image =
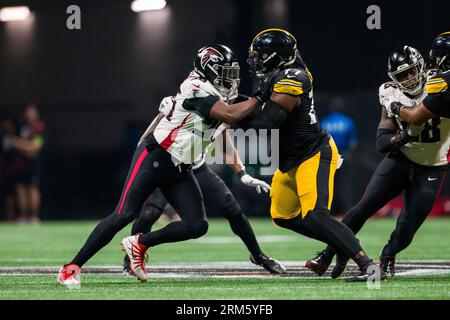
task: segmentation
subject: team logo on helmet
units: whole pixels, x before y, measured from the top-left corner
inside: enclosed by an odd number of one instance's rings
[[[201,57],[200,62],[202,68],[206,68],[205,67],[209,61],[217,62],[219,61],[223,61],[224,59],[223,55],[220,52],[213,48],[209,47],[208,47],[204,49],[200,54]]]

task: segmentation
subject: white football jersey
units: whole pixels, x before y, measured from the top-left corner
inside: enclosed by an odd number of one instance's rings
[[[166,150],[170,153],[175,164],[183,163],[188,164],[194,164],[194,169],[203,164],[204,158],[213,142],[227,127],[227,124],[215,120],[207,119],[197,111],[193,110],[187,110],[183,108],[183,103],[185,99],[206,97],[212,95],[219,97],[222,101],[229,102],[237,97],[228,98],[221,95],[219,91],[210,83],[201,79],[199,75],[193,70],[182,84],[177,95],[173,97],[166,97],[162,101],[159,109],[165,116],[156,127],[154,131],[154,135],[158,143]]]
[[[400,128],[404,130],[408,130],[408,134],[413,137],[414,141],[409,142],[400,148],[400,151],[411,161],[420,165],[429,166],[442,166],[448,164],[450,144],[450,119],[446,118],[436,117],[432,118],[422,125],[412,125],[408,124],[400,117],[396,115],[396,120]],[[379,99],[381,104],[386,107],[394,101],[399,102],[406,107],[417,105],[423,101],[427,94],[425,91],[419,96],[414,99],[408,97],[396,86],[394,82],[386,82],[379,87]]]

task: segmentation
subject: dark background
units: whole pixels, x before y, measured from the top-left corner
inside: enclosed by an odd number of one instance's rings
[[[316,108],[319,118],[336,108],[355,119],[360,139],[359,145],[349,158],[345,170],[350,177],[348,197],[357,202],[381,155],[375,151],[375,132],[379,119],[378,86],[387,80],[386,67],[387,56],[395,47],[406,44],[413,46],[427,56],[433,38],[439,33],[450,30],[450,1],[309,1],[167,0],[167,7],[161,11],[132,13],[129,0],[37,1],[0,1],[0,6],[12,4],[26,4],[32,7],[34,17],[24,22],[0,23],[0,112],[20,113],[27,102],[33,101],[38,104],[47,127],[47,142],[44,155],[45,167],[43,182],[43,218],[96,218],[107,215],[115,206],[132,150],[127,142],[136,132],[141,133],[156,114],[161,98],[175,93],[192,66],[194,51],[204,45],[217,42],[228,44],[237,54],[242,66],[241,92],[249,94],[252,88],[245,61],[249,44],[256,33],[268,27],[282,27],[292,31],[299,43],[299,50],[314,76]],[[223,168],[221,173],[232,190],[237,191],[239,201],[248,214],[267,216],[268,196],[257,196],[254,191],[242,186]],[[81,7],[82,30],[66,29],[66,7],[74,3]],[[381,30],[370,30],[366,27],[367,7],[373,3],[381,7]],[[442,192],[449,193],[448,182]]]

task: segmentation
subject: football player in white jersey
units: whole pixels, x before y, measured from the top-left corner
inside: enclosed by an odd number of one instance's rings
[[[229,124],[240,120],[259,110],[263,99],[253,97],[242,102],[231,105],[227,103],[236,95],[239,83],[239,64],[233,52],[225,45],[212,45],[198,50],[194,64],[194,70],[181,85],[178,93],[175,97],[168,116],[161,119],[152,133],[146,136],[145,143],[141,143],[137,148],[117,206],[113,213],[101,221],[92,232],[84,245],[72,261],[60,269],[57,278],[58,283],[66,285],[79,285],[80,268],[97,252],[111,241],[116,234],[138,216],[145,201],[156,188],[160,189],[168,201],[176,210],[181,217],[181,221],[175,221],[157,231],[125,238],[121,244],[129,257],[131,270],[139,280],[144,281],[148,278],[144,261],[147,249],[163,243],[176,242],[200,237],[207,232],[208,226],[202,192],[192,171],[192,165],[202,154],[210,143],[210,139],[224,129],[223,122]]]
[[[205,206],[207,214],[214,212],[223,215],[228,221],[233,232],[240,237],[250,253],[250,259],[253,263],[261,266],[271,273],[278,274],[285,273],[286,269],[280,262],[265,255],[262,251],[255,236],[254,232],[247,218],[242,209],[230,190],[220,177],[205,164],[205,158],[208,153],[206,153],[193,165],[193,171],[202,191],[204,198]],[[265,182],[254,178],[245,172],[245,167],[241,161],[239,154],[226,130],[221,132],[222,137],[218,141],[217,149],[223,153],[227,164],[240,178],[241,182],[251,187],[255,187],[258,193],[262,191],[267,192],[270,190],[270,186]],[[142,212],[133,224],[131,234],[145,233],[150,231],[152,226],[159,218],[168,204],[167,200],[159,189],[156,189],[144,204]],[[162,118],[170,114],[172,102],[175,97],[167,97],[161,102],[159,110],[160,112],[141,138],[140,143],[144,141],[146,136],[151,133]],[[124,275],[132,275],[128,255],[125,255],[123,266]],[[244,95],[239,95],[239,99],[248,99]],[[210,147],[216,145],[211,142]]]
[[[450,90],[449,86],[450,82],[450,30],[437,36],[433,41],[429,56],[430,64],[435,74],[427,80],[426,91],[429,95],[422,102],[413,107],[409,106],[403,108],[402,103],[396,101],[387,106],[388,113],[401,116],[406,122],[414,124],[421,124],[436,116],[450,118]]]
[[[448,162],[447,156],[450,148],[450,120],[437,116],[422,125],[409,125],[399,116],[389,118],[386,109],[393,102],[398,102],[405,106],[413,106],[421,103],[428,94],[425,90],[426,74],[424,59],[417,50],[409,46],[398,47],[388,58],[388,74],[392,81],[387,82],[381,85],[379,91],[379,97],[382,108],[381,120],[378,127],[376,144],[378,151],[387,154],[377,167],[369,183],[362,199],[345,216],[342,221],[356,234],[368,219],[392,199],[404,191],[404,206],[397,220],[396,227],[380,254],[380,266],[388,276],[395,276],[395,256],[407,247],[431,210],[438,195],[444,179]],[[321,268],[322,274],[326,271],[335,253],[330,246],[313,259]],[[348,258],[338,255],[331,276],[336,279],[345,269]]]

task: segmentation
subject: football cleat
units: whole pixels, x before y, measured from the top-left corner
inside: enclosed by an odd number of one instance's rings
[[[324,255],[325,250],[324,250],[320,252],[317,252],[315,257],[311,259],[306,262],[305,267],[309,269],[315,273],[319,276],[321,276],[325,273],[332,261],[332,258],[328,257],[325,253]]]
[[[334,279],[338,278],[345,270],[348,262],[349,260],[350,259],[339,255],[337,255],[336,259],[336,263],[331,273],[331,278]]]
[[[346,282],[366,282],[371,280],[371,278],[378,268],[380,276],[379,280],[384,280],[387,278],[386,275],[383,270],[378,265],[373,262],[369,262],[366,267],[360,271],[360,274],[356,276],[346,278]]]
[[[123,263],[123,275],[126,276],[134,276],[133,272],[131,271],[130,262],[128,256],[129,255],[125,255]]]
[[[130,268],[133,275],[137,277],[141,282],[147,281],[148,277],[145,265],[145,263],[148,259],[146,253],[148,247],[143,245],[139,243],[139,239],[141,234],[137,234],[137,235],[124,238],[120,244],[122,245],[123,249],[126,253],[130,260]]]
[[[80,278],[81,269],[76,265],[74,264],[67,264],[60,268],[60,269],[57,276],[57,283],[63,285],[65,285],[69,287],[73,287],[80,286],[81,283]]]
[[[385,256],[381,255],[380,258],[379,267],[383,270],[387,277],[391,278],[394,277],[395,273],[395,256]]]
[[[250,261],[254,264],[261,266],[265,269],[271,273],[276,274],[282,274],[286,273],[286,267],[278,261],[267,256],[263,254],[262,254],[255,258],[251,255],[250,257]]]

